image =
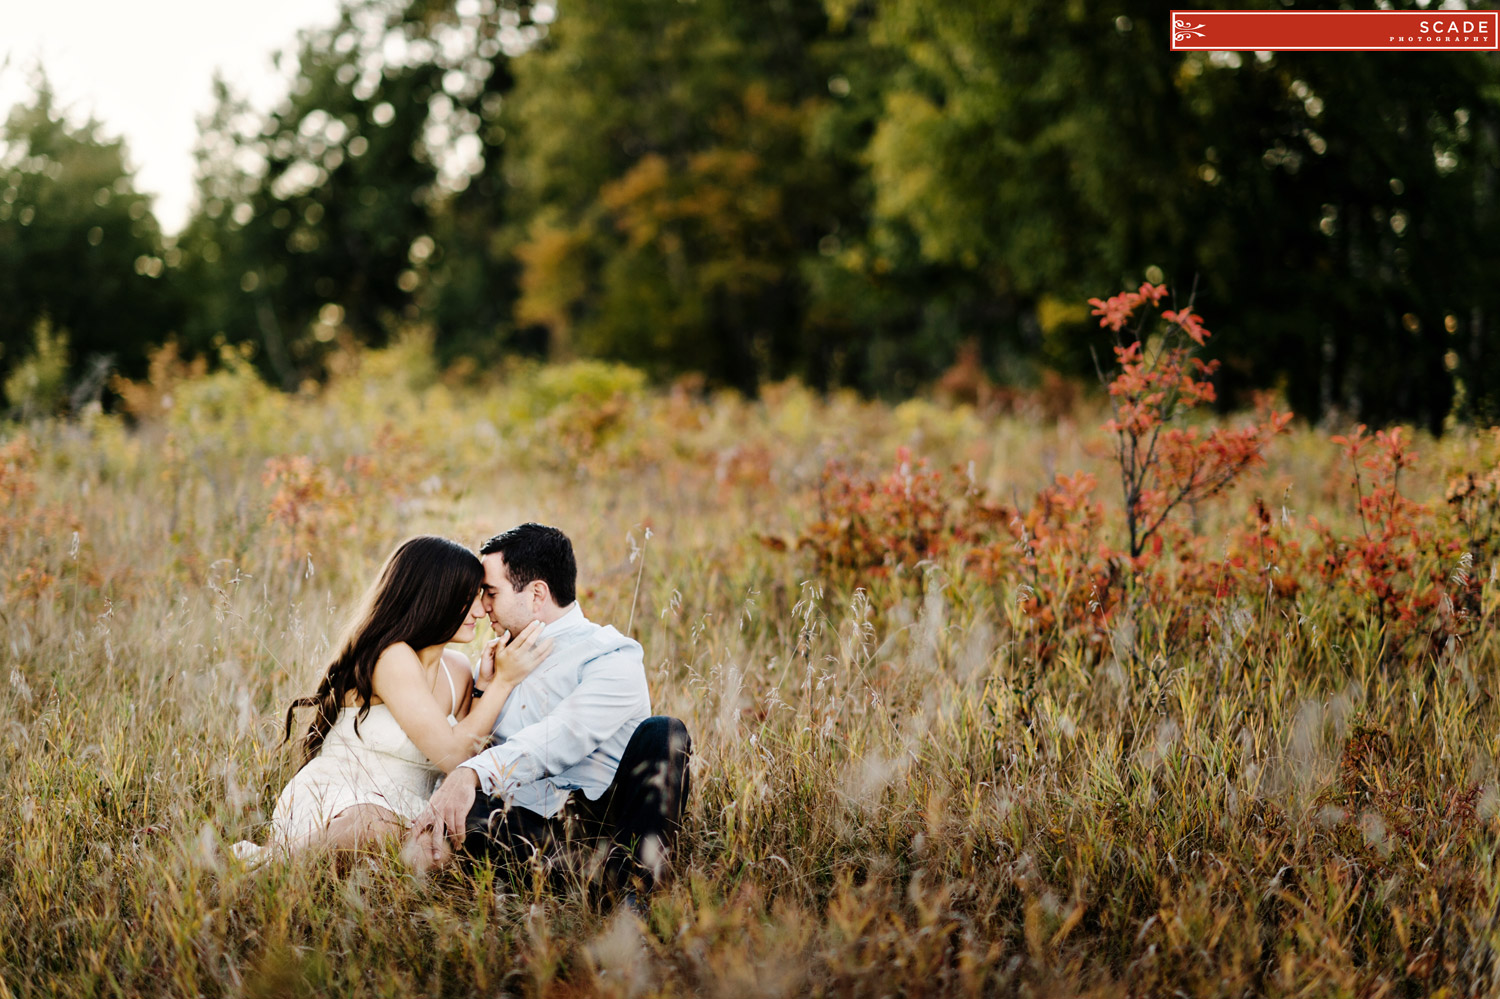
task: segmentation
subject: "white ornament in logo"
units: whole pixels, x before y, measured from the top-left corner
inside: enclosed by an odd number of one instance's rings
[[[1205,37],[1199,29],[1204,28],[1205,24],[1193,25],[1183,19],[1174,19],[1173,24],[1174,31],[1173,42],[1180,42],[1192,37]]]

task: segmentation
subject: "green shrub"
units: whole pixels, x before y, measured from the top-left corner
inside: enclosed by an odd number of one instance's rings
[[[65,330],[54,330],[49,320],[44,317],[35,324],[33,353],[18,364],[6,379],[4,384],[5,396],[13,409],[26,419],[61,412],[67,397],[67,379],[69,368],[69,337]]]

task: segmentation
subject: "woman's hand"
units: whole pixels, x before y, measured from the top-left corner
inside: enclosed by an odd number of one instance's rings
[[[553,645],[550,639],[544,642],[539,641],[543,625],[541,621],[534,621],[512,640],[509,631],[486,643],[482,651],[476,684],[476,689],[485,690],[492,684],[512,689],[545,660]]]

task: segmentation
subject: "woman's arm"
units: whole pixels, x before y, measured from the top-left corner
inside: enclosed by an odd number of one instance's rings
[[[483,697],[473,704],[465,717],[452,727],[432,693],[416,652],[403,642],[387,648],[377,662],[372,680],[375,695],[385,703],[407,736],[436,767],[447,773],[485,747],[510,691],[544,659],[552,643],[538,644],[541,625],[535,622],[506,647],[496,652],[496,676]]]

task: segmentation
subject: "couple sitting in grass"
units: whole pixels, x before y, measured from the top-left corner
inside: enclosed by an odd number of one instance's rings
[[[641,646],[612,628],[587,621],[575,598],[576,564],[570,540],[558,529],[527,523],[486,541],[479,557],[455,542],[429,535],[408,540],[389,558],[312,696],[295,701],[286,718],[289,737],[295,709],[310,706],[315,713],[303,742],[304,764],[276,800],[268,845],[236,844],[236,854],[252,862],[313,849],[360,850],[389,837],[405,837],[403,856],[419,871],[442,867],[456,856],[507,861],[549,857],[567,843],[593,848],[607,891],[634,894],[652,889],[671,854],[688,786],[689,738],[676,718],[651,717]],[[498,636],[484,645],[477,668],[447,644],[470,642],[486,616]]]

